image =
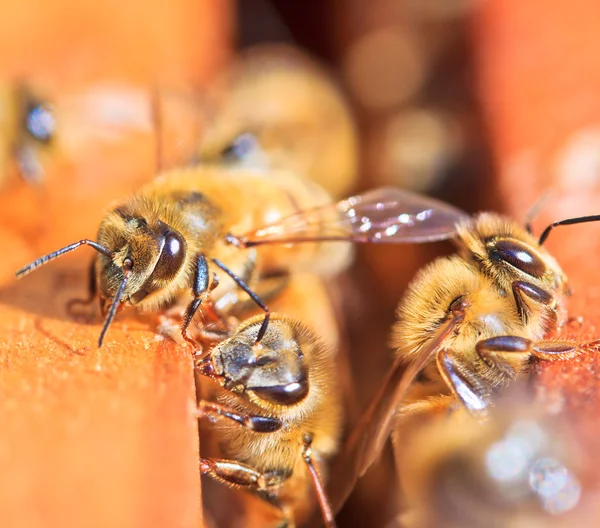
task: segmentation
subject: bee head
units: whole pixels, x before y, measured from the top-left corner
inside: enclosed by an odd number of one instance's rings
[[[277,318],[272,319],[265,334],[258,345],[256,339],[264,316],[258,316],[240,327],[234,336],[218,344],[211,354],[215,373],[224,380],[225,387],[240,392],[251,392],[259,399],[275,405],[293,405],[303,400],[308,392],[308,373],[301,348],[290,327]]]
[[[130,276],[122,293],[121,300],[136,304],[144,300],[147,296],[168,286],[181,270],[185,261],[186,251],[186,241],[179,232],[159,220],[153,221],[146,216],[131,211],[123,207],[116,209],[108,215],[101,225],[98,235],[99,242],[113,252],[110,257],[100,254],[98,262],[99,285],[103,297],[111,299],[115,297],[126,272],[130,272]]]
[[[567,279],[556,260],[543,248],[539,245],[537,240],[511,220],[491,213],[482,213],[476,217],[473,226],[460,229],[459,234],[466,247],[466,260],[474,260],[477,266],[506,290],[510,292],[512,283],[518,280],[523,280],[533,284],[551,293],[564,293],[567,289]]]

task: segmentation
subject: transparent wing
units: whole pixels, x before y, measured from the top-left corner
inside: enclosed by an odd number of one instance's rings
[[[289,243],[313,241],[344,240],[355,242],[373,242],[402,243],[429,242],[451,238],[456,233],[456,225],[459,221],[470,218],[466,213],[446,203],[421,195],[393,187],[385,187],[368,191],[339,202],[303,211],[284,218],[279,221],[239,237],[232,237],[242,244],[248,246],[272,243]]]
[[[444,321],[434,333],[430,341],[413,361],[405,369],[403,359],[398,357],[386,377],[379,390],[362,416],[348,440],[331,471],[328,493],[334,512],[338,512],[359,479],[379,456],[394,426],[397,409],[400,407],[416,377],[426,365],[435,360],[436,355],[444,345],[445,339],[455,331],[457,327],[464,319],[464,311],[459,311]]]

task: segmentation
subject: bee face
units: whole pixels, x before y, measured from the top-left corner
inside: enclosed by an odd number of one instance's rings
[[[186,242],[180,233],[160,221],[156,221],[152,227],[144,217],[128,217],[118,210],[108,216],[101,226],[98,237],[113,253],[111,258],[99,255],[99,284],[103,296],[113,299],[124,277],[124,269],[130,269],[132,273],[122,296],[123,300],[136,305],[150,294],[167,286],[181,270],[185,261],[186,251]]]
[[[272,321],[269,325],[267,332],[259,344],[256,344],[256,338],[262,321],[261,317],[258,322],[244,328],[231,338],[220,343],[213,352],[213,362],[216,373],[224,378],[226,387],[242,391],[250,391],[261,400],[278,405],[290,405],[300,402],[309,393],[308,374],[303,355],[298,342],[285,334],[279,321]]]
[[[464,245],[462,253],[463,258],[474,263],[504,291],[510,292],[514,281],[525,281],[545,290],[550,294],[567,293],[566,276],[556,261],[533,237],[518,226],[515,222],[491,213],[483,213],[476,217],[472,223],[465,224],[458,229],[459,238]]]

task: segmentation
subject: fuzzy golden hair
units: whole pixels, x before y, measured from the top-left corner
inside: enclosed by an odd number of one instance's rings
[[[277,333],[298,344],[304,356],[302,361],[308,368],[309,391],[305,398],[292,405],[278,405],[260,399],[250,391],[240,395],[224,390],[218,391],[217,401],[242,413],[249,412],[264,416],[279,418],[286,425],[280,430],[270,434],[252,432],[235,424],[224,423],[218,426],[217,431],[224,453],[233,459],[247,463],[261,470],[283,469],[291,471],[300,459],[303,433],[310,433],[313,437],[312,449],[317,459],[324,458],[335,451],[340,434],[342,421],[341,396],[337,382],[333,354],[314,333],[302,323],[277,314],[272,314],[267,333]],[[255,339],[264,316],[260,315],[247,320],[238,328],[237,333],[246,332],[251,339]],[[221,349],[229,345],[227,340],[216,347]]]
[[[433,334],[447,318],[451,303],[462,296],[469,301],[469,307],[460,331],[448,340],[463,342],[473,348],[478,339],[517,332],[521,324],[513,303],[499,293],[493,283],[473,266],[457,256],[437,259],[421,270],[410,285],[398,308],[397,321],[393,328],[391,343],[394,348],[409,361],[416,356],[431,339]]]

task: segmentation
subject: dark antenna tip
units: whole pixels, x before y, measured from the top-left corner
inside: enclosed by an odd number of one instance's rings
[[[600,221],[600,215],[592,215],[588,216],[571,218],[554,222],[546,227],[539,239],[538,244],[541,247],[548,237],[551,231],[556,227],[564,225],[572,225],[591,222]]]

